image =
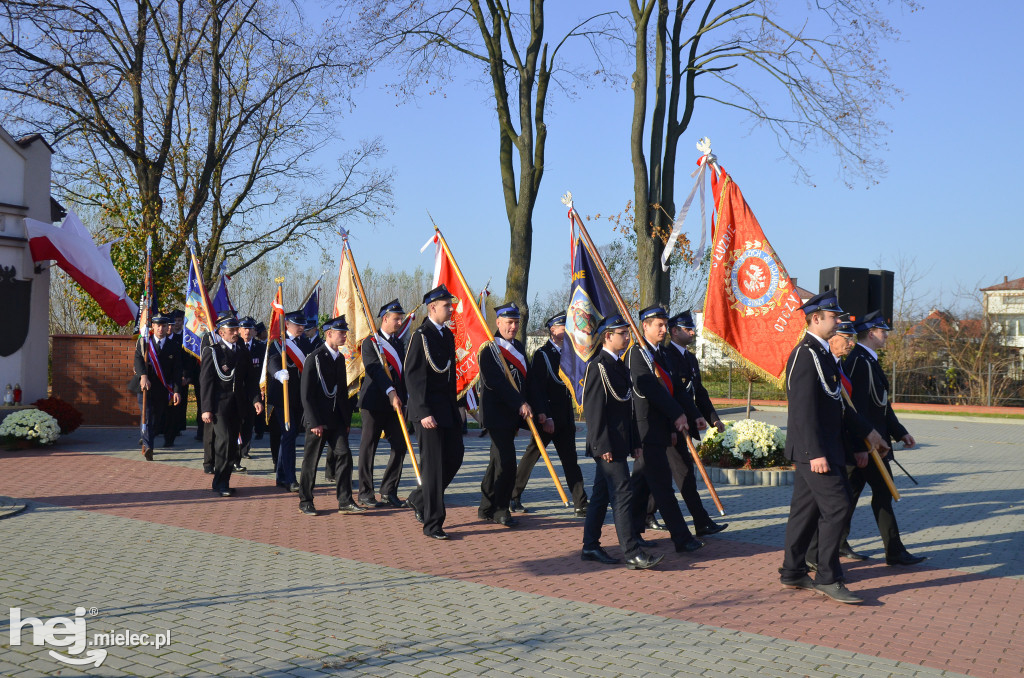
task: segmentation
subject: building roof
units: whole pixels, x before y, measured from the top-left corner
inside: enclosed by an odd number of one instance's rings
[[[1008,276],[1004,276],[1004,281],[1001,283],[981,289],[982,292],[997,291],[1024,291],[1024,277],[1009,281]]]

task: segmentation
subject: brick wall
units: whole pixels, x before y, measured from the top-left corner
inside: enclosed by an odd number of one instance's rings
[[[125,426],[139,424],[139,411],[136,396],[125,388],[133,375],[133,358],[136,338],[132,336],[106,335],[52,335],[52,368],[51,391],[53,396],[67,401],[82,412],[85,425]]]

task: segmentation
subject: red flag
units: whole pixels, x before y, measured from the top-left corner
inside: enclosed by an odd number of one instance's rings
[[[268,326],[268,343],[276,340],[280,340],[281,334],[281,318],[284,314],[283,301],[283,295],[281,286],[279,285],[274,299],[272,303],[272,311]]]
[[[712,175],[712,191],[715,196],[718,218],[714,235],[703,323],[705,335],[724,343],[762,375],[776,382],[782,382],[788,354],[804,333],[803,314],[798,310],[802,303],[784,266],[765,236],[756,218],[743,198],[741,191],[728,174],[723,170]]]

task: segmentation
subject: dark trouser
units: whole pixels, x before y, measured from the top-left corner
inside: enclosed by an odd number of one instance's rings
[[[266,431],[268,426],[266,413],[256,416],[254,423],[254,432],[257,437],[262,437]],[[264,402],[264,408],[266,408],[266,404]]]
[[[634,557],[640,550],[636,538],[636,534],[631,513],[632,495],[628,463],[625,458],[608,462],[598,457],[595,461],[594,483],[587,509],[584,525],[583,547],[587,549],[600,548],[600,537],[607,510],[610,502],[612,506],[613,518],[619,543],[626,558]]]
[[[674,446],[667,448],[666,452],[672,477],[682,496],[686,506],[692,518],[694,526],[697,530],[710,526],[713,521],[703,505],[697,489],[696,470],[691,456],[683,440],[682,447]],[[652,495],[647,504],[647,517],[648,521],[655,517],[656,505]]]
[[[548,434],[542,428],[538,427],[541,440],[546,446],[553,441],[555,449],[561,462],[565,479],[571,493],[574,507],[578,509],[586,507],[588,499],[585,490],[583,476],[578,463],[575,439],[575,423],[568,419],[566,422],[556,421],[554,434]],[[531,436],[529,444],[518,465],[512,497],[518,499],[522,494],[541,455],[535,440]]]
[[[284,415],[283,408],[279,407],[275,409],[275,417],[280,434],[279,451],[275,465],[276,473],[276,483],[289,484],[296,483],[296,440],[301,425],[302,413],[300,408],[297,419],[294,408],[290,413],[290,429],[285,431]]]
[[[678,546],[689,542],[693,537],[688,528],[683,517],[672,485],[670,468],[665,447],[645,444],[640,458],[635,461],[631,478],[633,494],[632,501],[632,516],[636,532],[641,533],[645,530],[648,500],[652,498],[662,517],[674,543]]]
[[[154,446],[153,440],[157,434],[165,435],[165,440],[169,439],[173,440],[174,435],[169,427],[170,423],[168,413],[169,406],[167,400],[167,393],[162,384],[155,388],[151,389],[146,393],[145,404],[146,409],[145,418],[146,424],[142,436],[144,448],[152,450]],[[139,407],[141,413],[143,406],[143,395],[141,391],[137,396]]]
[[[408,495],[407,502],[422,513],[424,520],[423,533],[428,535],[442,529],[446,514],[444,503],[444,492],[454,478],[462,464],[464,456],[464,447],[460,422],[455,422],[452,426],[425,429],[417,422],[416,429],[420,454],[419,462],[421,475],[421,484]]]
[[[278,459],[281,441],[281,428],[277,414],[277,408],[274,407],[269,417],[269,422],[267,425],[267,430],[269,437],[269,446],[272,459],[275,469],[277,468]]]
[[[843,578],[843,572],[839,560],[839,550],[852,506],[849,485],[844,467],[831,467],[828,474],[812,473],[809,462],[796,462],[796,466],[790,513],[785,532],[784,561],[781,574],[783,579],[796,580],[807,572],[806,563],[809,545],[816,531],[818,536],[818,555],[815,582],[819,584],[830,584]]]
[[[201,430],[204,452],[204,467],[213,467],[215,463],[214,448],[215,448],[216,428],[214,425],[205,425]],[[236,439],[231,442],[236,444]],[[201,422],[201,412],[199,419]]]
[[[204,432],[205,426],[202,420],[201,415],[203,411],[201,397],[201,393],[198,381],[192,385],[196,403],[197,420],[196,437],[198,439],[204,439]],[[185,420],[183,419],[181,423],[184,428]]]
[[[375,490],[373,472],[375,456],[382,431],[386,436],[391,448],[391,454],[383,475],[381,485],[381,495],[385,497],[391,494],[396,494],[401,477],[404,460],[406,453],[406,447],[398,416],[394,410],[378,411],[360,409],[362,421],[358,466],[359,484],[358,496],[361,503],[373,501]]]
[[[865,485],[870,485],[872,493],[871,506],[885,550],[886,556],[893,557],[903,552],[905,548],[901,540],[898,526],[893,509],[893,498],[883,477],[874,462],[869,459],[868,465],[862,469],[854,467],[849,477],[853,506],[855,507],[863,490]],[[844,542],[849,535],[852,510],[843,535]],[[892,476],[889,460],[883,460],[888,474]]]
[[[481,485],[481,499],[477,515],[485,519],[509,517],[509,505],[515,481],[516,471],[516,454],[515,443],[516,429],[500,429],[490,428],[489,432],[491,437],[490,458]]]
[[[262,418],[262,414],[257,416],[254,408],[250,406],[245,411],[242,418],[240,431],[241,441],[238,452],[239,460],[250,452],[254,426],[257,418]]]
[[[220,398],[214,411],[214,423],[205,428],[211,432],[214,471],[212,483],[212,489],[219,492],[229,489],[230,478],[232,473],[232,465],[237,454],[237,438],[241,420],[241,416],[237,400],[233,396]]]
[[[188,401],[188,392],[189,388],[187,384],[181,387],[181,402],[177,405],[168,405],[168,423],[167,430],[171,432],[172,438],[186,429],[186,424]]]
[[[313,506],[313,493],[320,457],[325,444],[329,447],[334,463],[336,494],[339,507],[352,504],[352,457],[348,442],[348,434],[345,429],[324,427],[323,435],[319,436],[306,428],[304,451],[299,482],[300,488],[299,493],[300,505]]]

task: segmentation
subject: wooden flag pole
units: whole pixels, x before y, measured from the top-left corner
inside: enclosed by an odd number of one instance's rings
[[[887,470],[882,459],[875,448],[865,438],[864,443],[868,448],[870,457],[878,469],[887,487],[895,501],[900,501],[900,494],[894,483],[893,479]],[[857,411],[848,392],[841,382],[840,389],[845,400],[849,407],[855,412]]]
[[[285,315],[283,308],[283,285],[284,277],[280,277],[275,279],[278,285],[282,301],[282,310],[279,321],[280,335],[280,349],[282,370],[288,370],[286,344],[287,336],[286,332]],[[290,407],[288,383],[282,383],[284,422],[286,431],[290,431]]]
[[[144,276],[144,304],[140,311],[140,318],[146,327],[140,327],[140,340],[144,361],[144,376],[148,379],[149,351],[149,343],[148,339],[151,325],[152,300],[150,297],[152,236],[148,236],[146,243],[146,270]],[[146,419],[146,414],[148,394],[148,389],[141,389],[142,393],[141,424],[142,440],[142,454],[146,454],[145,442],[148,425]]]
[[[627,320],[639,346],[644,350],[645,341],[629,310],[603,262],[597,249],[576,210],[570,207],[571,215],[581,234],[587,247],[595,262],[608,288],[611,292],[621,315]],[[699,471],[720,514],[725,515],[724,508],[708,474],[688,434],[682,434],[686,438],[687,446],[695,465]]]
[[[347,236],[343,235],[343,255],[348,258],[353,279],[360,296],[366,320],[372,331],[372,338],[371,343],[389,379],[394,380],[389,366],[376,342],[377,328],[369,308],[368,301],[357,270]],[[417,485],[422,485],[420,472],[408,431],[404,415],[400,406],[393,406],[399,421],[403,437],[416,478]]]
[[[469,301],[477,315],[487,335],[489,341],[493,343],[494,338],[466,281],[457,263],[451,253],[445,238],[435,224],[435,231],[440,240],[442,246],[447,253],[460,282],[466,291],[470,293]],[[532,417],[525,420],[526,421],[536,444],[554,482],[559,495],[565,507],[570,505],[561,483],[548,455]],[[515,390],[519,390],[512,376],[504,356],[498,350],[498,354],[506,376]]]

